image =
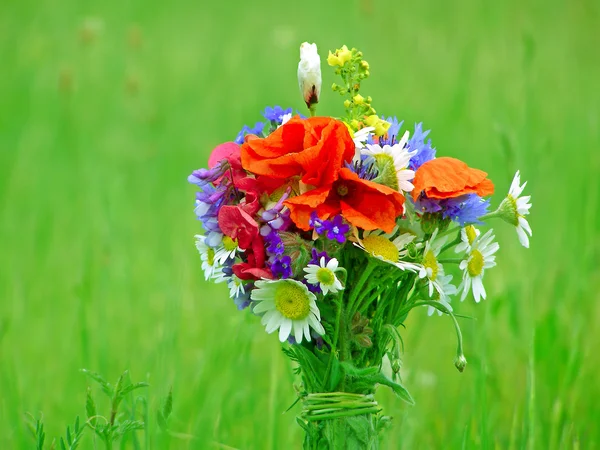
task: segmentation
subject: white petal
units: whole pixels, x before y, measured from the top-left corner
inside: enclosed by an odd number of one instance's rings
[[[289,318],[284,318],[283,322],[281,324],[279,332],[279,339],[281,342],[285,342],[288,338],[290,334],[292,327],[292,322]]]
[[[529,239],[525,232],[521,226],[517,226],[516,229],[518,236],[520,242],[522,246],[526,247],[524,248],[529,248]]]

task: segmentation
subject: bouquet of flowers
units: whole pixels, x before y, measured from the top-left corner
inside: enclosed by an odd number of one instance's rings
[[[379,117],[373,108],[371,97],[360,94],[361,82],[369,76],[369,66],[360,51],[343,46],[326,58],[342,81],[332,88],[344,97],[345,116],[336,118],[315,115],[321,89],[321,69],[316,44],[303,43],[300,49],[299,83],[310,117],[277,106],[263,111],[264,120],[252,128],[244,126],[234,141],[217,146],[208,159],[208,169],[195,170],[187,179],[197,187],[195,212],[205,231],[195,237],[206,280],[227,284],[236,308],[255,314],[269,334],[277,331],[286,355],[293,361],[301,381],[296,390],[303,409],[297,421],[305,430],[304,449],[378,449],[379,433],[389,421],[373,398],[377,385],[387,386],[408,403],[414,401],[399,377],[403,340],[399,329],[412,309],[425,306],[430,314],[449,315],[455,326],[458,343],[455,365],[461,372],[466,366],[460,329],[450,304],[453,294],[464,300],[471,295],[477,303],[487,297],[483,282],[485,270],[493,267],[499,247],[492,230],[479,231],[490,220],[499,217],[515,227],[521,243],[528,248],[530,196],[521,196],[524,186],[517,171],[509,192],[494,212],[488,212],[494,187],[486,173],[454,158],[439,156],[419,123],[410,134],[395,117]],[[445,269],[451,264],[462,274],[457,283]]]

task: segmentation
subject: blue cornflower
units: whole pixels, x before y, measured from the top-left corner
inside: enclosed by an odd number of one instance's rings
[[[336,215],[333,220],[328,220],[323,222],[323,225],[326,231],[326,235],[328,239],[333,240],[335,239],[338,243],[343,244],[346,240],[346,233],[350,230],[350,226],[343,222],[343,218],[339,215]]]
[[[261,135],[264,129],[265,125],[263,122],[257,122],[253,128],[249,128],[246,124],[238,134],[235,140],[235,143],[240,144],[244,144],[244,139],[247,134]]]
[[[469,194],[458,197],[449,199],[444,201],[442,217],[449,218],[458,223],[463,227],[467,224],[482,224],[482,222],[478,219],[487,213],[491,201],[483,199],[476,194]]]
[[[272,255],[283,255],[285,248],[282,240],[278,233],[272,231],[265,237],[265,241],[267,245],[266,251]]]
[[[377,176],[378,172],[375,166],[375,160],[372,155],[368,155],[360,154],[360,161],[355,161],[352,163],[346,163],[346,167],[353,171],[355,173],[362,179],[370,181],[374,179]]]
[[[425,143],[425,139],[431,131],[429,130],[423,132],[422,127],[422,123],[415,124],[415,129],[407,144],[408,150],[411,151],[417,150],[417,154],[412,157],[409,164],[409,168],[415,171],[424,163],[435,158],[436,150],[431,147],[431,138]]]
[[[283,120],[283,116],[287,114],[292,114],[292,108],[283,109],[283,108],[277,105],[273,107],[266,107],[262,114],[264,118],[270,121],[275,122],[278,124],[281,124]]]
[[[271,264],[271,270],[274,276],[283,279],[292,277],[291,261],[291,257],[287,255],[281,257],[277,257]]]

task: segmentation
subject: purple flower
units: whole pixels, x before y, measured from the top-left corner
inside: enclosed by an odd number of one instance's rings
[[[278,233],[272,230],[265,238],[265,243],[267,244],[266,251],[272,255],[283,255],[285,248],[282,240]]]
[[[261,135],[264,129],[265,125],[263,122],[257,122],[253,128],[249,128],[246,124],[238,134],[235,140],[235,143],[240,144],[244,144],[244,139],[247,134]]]
[[[223,175],[226,169],[226,164],[218,164],[211,169],[207,169],[203,168],[193,171],[191,175],[188,178],[188,182],[196,185],[203,189],[208,183],[213,183],[219,178]]]
[[[264,118],[270,121],[275,122],[278,124],[282,123],[284,115],[292,113],[292,108],[283,109],[282,107],[278,106],[272,107],[266,107],[262,114]]]
[[[346,233],[350,230],[350,226],[343,222],[341,215],[336,215],[333,220],[324,221],[323,224],[327,234],[326,235],[328,239],[333,240],[335,239],[338,243],[343,244],[346,240]]]
[[[422,194],[414,204],[416,211],[420,213],[433,213],[438,212],[442,210],[441,203],[440,205],[441,200],[435,199],[430,199],[426,197]]]
[[[274,276],[283,279],[292,277],[291,261],[291,257],[287,255],[286,256],[278,257],[275,259],[271,265],[271,270]]]
[[[482,224],[479,218],[487,213],[490,204],[490,200],[484,200],[476,194],[468,194],[459,197],[448,199],[444,201],[442,217],[449,218],[454,221],[459,223],[462,228],[467,224]]]
[[[291,223],[290,216],[290,211],[282,205],[288,197],[291,191],[289,187],[276,204],[271,208],[260,213],[261,219],[266,222],[265,226],[261,227],[261,235],[266,236],[273,230],[284,231],[288,228]]]
[[[309,226],[313,228],[318,234],[322,234],[325,230],[324,221],[319,218],[315,210],[311,214],[309,221]]]
[[[318,252],[317,248],[312,248],[311,253],[312,258],[309,262],[309,264],[313,264],[318,265],[320,264],[320,260],[323,256],[325,259],[325,263],[328,263],[331,259],[327,253],[328,252]]]
[[[415,124],[415,129],[407,144],[408,151],[413,151],[417,150],[417,152],[411,159],[409,163],[409,168],[415,171],[424,163],[435,158],[436,150],[431,147],[431,138],[425,143],[425,139],[431,131],[429,130],[423,132],[422,127],[422,123]]]

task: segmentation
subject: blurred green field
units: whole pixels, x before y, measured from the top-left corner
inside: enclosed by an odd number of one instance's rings
[[[275,336],[266,335],[256,318],[236,310],[224,287],[205,284],[192,236],[200,230],[193,212],[194,187],[185,183],[188,172],[204,165],[211,149],[220,142],[233,139],[244,123],[254,124],[267,104],[304,108],[295,78],[300,42],[317,42],[321,56],[345,43],[362,49],[373,74],[363,87],[379,113],[424,123],[440,155],[454,156],[489,172],[497,187],[496,206],[519,168],[533,198],[531,250],[520,248],[515,231],[498,222],[499,267],[487,273],[488,300],[479,305],[459,304],[456,310],[476,320],[461,319],[469,365],[462,375],[452,366],[455,346],[451,320],[414,311],[405,329],[405,383],[418,403],[410,408],[381,389],[377,397],[395,421],[382,447],[390,449],[600,449],[599,363],[600,275],[600,3],[594,1],[396,2],[389,0],[278,2],[102,2],[5,0],[0,6],[0,296],[0,449],[35,448],[25,422],[25,413],[43,414],[49,441],[78,415],[83,416],[88,381],[79,369],[93,369],[113,380],[128,367],[134,380],[148,380],[149,430],[138,433],[139,446],[130,440],[124,448],[221,449],[300,449],[301,429],[294,423],[298,407],[283,415],[295,397],[292,372]],[[170,440],[160,434],[153,415],[172,386],[174,403]],[[328,90],[334,73],[325,65],[320,114],[340,114],[340,97]],[[86,434],[81,449],[95,448],[90,432]]]

